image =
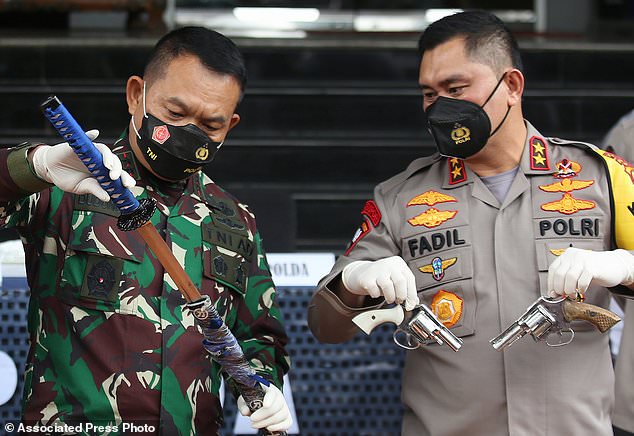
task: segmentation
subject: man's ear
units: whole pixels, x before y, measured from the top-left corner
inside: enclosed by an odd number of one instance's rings
[[[138,106],[143,104],[143,89],[144,79],[138,76],[134,75],[128,79],[126,87],[126,97],[128,108],[129,114],[132,115],[135,113]]]
[[[241,118],[239,114],[235,113],[234,113],[231,118],[230,122],[229,123],[229,127],[227,131],[228,132],[232,129],[240,122]]]
[[[505,81],[509,91],[508,102],[509,106],[514,106],[521,103],[524,88],[525,80],[522,72],[517,69],[513,69],[508,71],[506,75]]]

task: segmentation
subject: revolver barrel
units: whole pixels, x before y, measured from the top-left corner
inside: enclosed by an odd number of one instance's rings
[[[540,340],[547,335],[553,326],[557,325],[557,320],[553,314],[545,307],[541,304],[541,300],[538,300],[513,324],[498,336],[489,341],[495,350],[501,351],[510,346],[526,334],[530,332],[535,340]]]
[[[442,341],[454,351],[458,351],[461,347],[463,343],[463,341],[448,330],[447,330],[443,329],[438,330],[438,334],[442,337]]]
[[[506,330],[496,337],[490,340],[490,343],[496,351],[504,350],[503,349],[510,346],[517,341],[523,337],[529,330],[523,328],[517,321]]]

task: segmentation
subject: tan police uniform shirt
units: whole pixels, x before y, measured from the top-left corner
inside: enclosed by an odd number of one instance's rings
[[[356,260],[375,260],[395,255],[403,256],[415,275],[419,296],[465,344],[456,354],[446,346],[430,345],[407,352],[401,393],[404,405],[403,436],[505,436],[576,435],[611,436],[614,378],[607,334],[601,334],[590,323],[574,322],[575,340],[565,347],[551,348],[526,336],[504,352],[495,351],[488,342],[517,320],[536,299],[547,291],[548,265],[569,246],[595,250],[611,250],[610,194],[605,170],[592,151],[572,145],[559,145],[543,137],[527,122],[528,134],[520,168],[502,205],[460,159],[447,159],[436,155],[416,160],[403,172],[375,187],[374,200],[367,202],[362,213],[364,219],[345,255],[338,259],[330,274],[322,279],[309,307],[309,326],[319,341],[341,343],[360,331],[349,320],[363,309],[349,309],[327,288],[347,264]],[[607,289],[592,287],[587,292],[587,302],[608,308],[609,296]],[[441,261],[442,271],[429,268],[436,257]]]
[[[613,424],[622,429],[634,433],[634,300],[625,300],[625,315],[619,351],[616,363],[615,406],[613,414]],[[610,130],[604,142],[604,146],[610,146],[616,154],[630,162],[634,162],[634,110],[621,118],[617,124]]]

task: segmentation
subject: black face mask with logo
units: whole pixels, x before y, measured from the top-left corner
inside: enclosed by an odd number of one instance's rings
[[[480,106],[469,101],[439,96],[433,104],[426,109],[428,128],[434,139],[440,154],[444,156],[464,159],[472,156],[479,152],[486,144],[489,138],[497,132],[506,119],[510,110],[510,105],[500,124],[491,133],[491,122],[483,108],[494,95],[505,76],[504,73],[495,87],[484,103]]]
[[[178,181],[183,180],[202,169],[203,166],[210,163],[221,146],[223,142],[214,142],[199,128],[191,123],[184,126],[175,126],[164,122],[145,111],[145,85],[143,98],[144,115],[141,127],[138,131],[132,118],[132,124],[137,136],[137,143],[151,170],[161,178],[171,181]]]

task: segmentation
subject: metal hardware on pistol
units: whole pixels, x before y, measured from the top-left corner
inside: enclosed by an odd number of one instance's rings
[[[548,346],[555,347],[569,344],[574,339],[574,332],[571,327],[571,320],[585,320],[592,323],[603,333],[620,321],[620,317],[609,310],[593,305],[571,300],[564,297],[551,298],[543,296],[533,303],[521,317],[498,336],[489,341],[495,350],[502,351],[510,346],[528,333],[537,341],[544,341]],[[553,337],[558,337],[560,342],[551,342]]]
[[[458,351],[464,342],[455,335],[439,321],[432,311],[425,304],[420,304],[411,311],[405,312],[401,305],[396,305],[391,308],[366,311],[356,316],[352,320],[359,328],[369,335],[374,328],[383,323],[390,322],[398,326],[393,335],[394,342],[401,347],[410,350],[415,349],[432,340],[441,345],[446,344],[454,351]]]

